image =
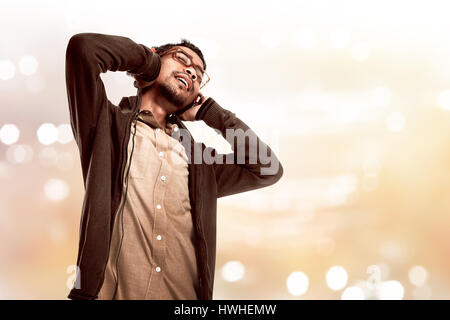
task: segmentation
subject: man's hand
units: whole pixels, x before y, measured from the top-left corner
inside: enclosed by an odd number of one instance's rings
[[[180,115],[180,118],[185,121],[195,121],[195,117],[198,111],[202,105],[208,98],[209,97],[202,95],[204,94],[199,93],[199,94],[201,97],[201,98],[200,102],[196,105],[190,108]]]

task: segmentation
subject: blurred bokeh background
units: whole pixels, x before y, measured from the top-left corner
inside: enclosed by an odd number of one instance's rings
[[[2,0],[0,9],[0,299],[66,299],[76,263],[79,225],[84,191],[78,152],[70,127],[64,74],[65,50],[70,36],[80,32],[95,32],[126,36],[149,47],[186,38],[199,46],[204,52],[211,81],[202,91],[243,120],[276,151],[285,169],[283,179],[271,187],[219,199],[217,264],[214,299],[448,299],[450,295],[450,195],[450,53],[448,7],[446,1],[226,1],[18,1]],[[108,73],[102,75],[110,101],[118,104],[121,97],[137,94],[131,78],[122,73]],[[220,149],[225,144],[203,123],[187,123],[196,138]]]

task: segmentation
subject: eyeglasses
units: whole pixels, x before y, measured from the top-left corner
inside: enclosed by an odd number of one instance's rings
[[[198,80],[200,88],[200,89],[204,87],[209,81],[210,79],[207,73],[201,67],[196,64],[193,63],[193,60],[191,56],[181,49],[180,48],[177,48],[166,51],[159,56],[161,57],[166,54],[170,53],[172,54],[172,58],[180,62],[187,67],[189,67],[193,66],[196,72],[196,76]]]

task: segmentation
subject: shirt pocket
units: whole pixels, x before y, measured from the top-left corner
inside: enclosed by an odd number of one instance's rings
[[[130,176],[135,179],[144,179],[147,175],[148,168],[151,161],[152,150],[153,146],[149,139],[142,136],[135,136],[135,141],[134,150],[132,153],[130,169]]]

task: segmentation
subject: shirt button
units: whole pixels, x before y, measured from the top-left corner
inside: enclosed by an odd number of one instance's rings
[[[157,240],[161,240],[162,239],[161,235],[158,235],[157,238]]]
[[[161,270],[161,268],[160,267],[156,267],[156,272],[160,272]]]
[[[164,153],[161,151],[160,153],[159,151],[159,156],[162,157],[163,157]]]
[[[161,176],[161,180],[164,181],[166,180],[166,178],[163,174],[163,176]]]
[[[161,205],[158,204],[156,207],[157,209],[161,209]]]
[[[156,130],[156,132],[160,132],[160,128],[156,128],[155,132]]]
[[[177,127],[175,127],[174,130],[176,132],[180,129]]]

